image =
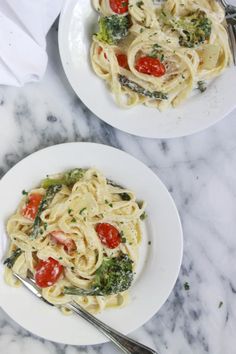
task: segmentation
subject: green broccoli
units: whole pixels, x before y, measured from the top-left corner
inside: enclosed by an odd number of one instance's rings
[[[125,16],[113,15],[111,16],[101,17],[99,21],[99,31],[96,35],[97,39],[110,45],[115,44],[120,40],[122,39],[128,35],[129,25],[129,20],[128,16]]]
[[[67,172],[61,177],[57,179],[48,178],[44,179],[41,183],[41,185],[43,188],[47,188],[51,186],[58,185],[65,185],[69,186],[73,185],[78,181],[84,176],[86,169],[76,168]]]
[[[93,295],[98,296],[102,296],[120,293],[128,289],[131,285],[133,278],[132,261],[127,254],[122,253],[117,257],[109,258],[105,257],[101,265],[97,270],[90,289],[87,290],[73,287],[64,287],[64,294],[68,294],[80,296]]]
[[[61,190],[62,186],[61,184],[55,184],[53,185],[49,185],[43,198],[38,208],[38,209],[33,225],[30,238],[31,240],[37,238],[39,234],[40,235],[42,223],[41,216],[42,212],[47,208],[48,208],[54,198],[57,193]]]
[[[164,13],[161,14],[161,19],[165,25],[172,27],[175,31],[179,33],[179,42],[180,46],[191,48],[195,47],[205,42],[210,37],[212,26],[211,20],[207,18],[206,13],[200,10],[198,10],[192,14],[188,16],[182,17],[176,18],[178,17],[173,17]]]

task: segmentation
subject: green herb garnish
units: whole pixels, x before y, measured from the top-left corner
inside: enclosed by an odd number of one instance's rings
[[[142,221],[146,219],[147,217],[147,215],[145,211],[140,215],[140,218]]]
[[[142,8],[140,7],[144,5],[144,2],[142,1],[137,1],[136,4],[137,7]]]
[[[23,251],[19,248],[17,248],[12,254],[12,255],[5,259],[4,263],[2,264],[6,265],[10,270],[12,268],[17,258],[21,255]]]
[[[88,208],[85,207],[81,209],[79,213],[81,216],[82,214],[82,213]]]

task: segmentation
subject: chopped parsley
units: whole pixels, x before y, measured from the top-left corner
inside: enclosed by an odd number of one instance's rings
[[[122,200],[126,201],[130,201],[131,199],[130,195],[128,193],[124,192],[125,193],[120,193],[120,196]]]
[[[164,55],[162,51],[162,49],[160,45],[156,43],[157,44],[155,44],[152,46],[152,50],[150,54],[149,53],[149,57],[156,58],[154,59],[159,59],[160,61],[164,61]]]
[[[144,2],[142,1],[137,1],[136,4],[137,7],[142,8],[140,7],[144,5]]]
[[[82,214],[82,213],[88,208],[85,207],[81,209],[79,213],[81,216]]]
[[[145,211],[141,214],[140,218],[142,221],[146,219],[147,217],[147,215]]]
[[[190,290],[190,286],[188,282],[185,282],[184,284],[184,288],[186,291]]]
[[[221,308],[223,305],[223,301],[220,301],[218,307],[219,308]]]
[[[198,88],[201,93],[205,92],[207,88],[206,85],[205,81],[198,81],[197,84],[197,90]]]

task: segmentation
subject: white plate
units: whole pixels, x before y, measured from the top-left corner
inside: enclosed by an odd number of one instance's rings
[[[140,106],[126,110],[118,107],[115,103],[103,80],[97,77],[91,68],[89,56],[89,50],[92,35],[95,31],[98,16],[93,9],[90,0],[71,0],[66,2],[65,6],[60,18],[59,35],[59,43],[60,53],[64,69],[70,83],[76,93],[88,108],[101,119],[113,126],[126,132],[140,136],[154,138],[170,138],[184,136],[203,130],[214,124],[232,111],[236,105],[235,92],[234,88],[236,84],[236,71],[235,67],[228,68],[223,75],[215,79],[204,94],[199,93],[190,98],[178,108],[174,109],[169,109],[161,113],[156,109]]]
[[[147,210],[148,218],[145,224],[144,236],[140,249],[140,259],[136,278],[131,288],[131,303],[123,309],[108,310],[97,316],[104,322],[125,334],[129,333],[142,325],[159,310],[168,297],[176,281],[182,260],[182,232],[181,225],[176,207],[170,195],[165,187],[155,174],[142,163],[126,153],[108,146],[90,143],[69,143],[46,148],[31,155],[21,161],[4,176],[0,183],[0,200],[5,202],[0,203],[0,224],[1,236],[0,249],[4,253],[0,256],[1,260],[7,247],[5,228],[7,218],[14,212],[22,196],[22,190],[29,190],[37,185],[45,175],[76,167],[97,167],[109,178],[135,191],[139,199],[147,201],[148,205]],[[108,340],[82,319],[76,316],[64,316],[58,309],[48,306],[36,298],[24,288],[13,288],[5,284],[3,278],[3,266],[1,262],[0,269],[0,306],[20,325],[37,335],[50,340],[67,344],[80,345],[97,344]],[[147,245],[150,240],[152,245]]]

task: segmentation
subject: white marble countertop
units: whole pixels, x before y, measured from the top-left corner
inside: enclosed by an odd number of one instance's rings
[[[185,245],[183,263],[177,283],[170,297],[159,313],[141,328],[130,336],[156,349],[161,354],[235,354],[236,312],[236,181],[236,110],[215,126],[202,133],[185,138],[169,140],[159,140],[138,138],[113,129],[89,112],[76,96],[68,83],[61,66],[58,50],[56,25],[48,36],[49,67],[42,83],[28,85],[23,88],[0,87],[0,176],[25,156],[41,148],[58,143],[73,141],[88,141],[105,143],[126,151],[141,160],[157,174],[167,186],[177,205],[182,219]],[[91,353],[113,354],[118,352],[111,343],[93,347],[75,347],[61,345],[43,340],[22,329],[0,309],[0,354],[62,354]],[[184,282],[189,282],[190,289],[185,291]]]

